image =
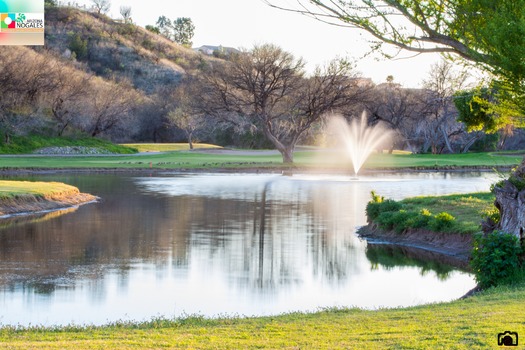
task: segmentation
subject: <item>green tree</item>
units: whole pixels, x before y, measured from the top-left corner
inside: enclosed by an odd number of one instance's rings
[[[454,103],[458,112],[458,120],[466,125],[468,131],[483,131],[487,133],[494,133],[503,126],[499,124],[495,114],[483,101],[489,100],[493,95],[488,88],[478,88],[471,90],[465,90],[457,92],[454,96]]]
[[[170,19],[165,16],[160,16],[157,21],[156,24],[157,29],[158,27],[159,33],[159,34],[171,40],[172,40],[172,33],[173,25]]]
[[[192,47],[192,39],[194,35],[195,27],[191,19],[187,17],[181,17],[173,21],[173,40],[178,43],[186,47]]]
[[[498,85],[499,101],[506,100],[509,107],[525,112],[525,59],[525,17],[525,0],[450,0],[446,1],[424,0],[343,0],[339,1],[323,0],[298,0],[299,6],[293,10],[333,24],[358,28],[367,32],[373,37],[372,46],[375,50],[386,44],[393,45],[401,49],[419,53],[440,53],[458,56],[494,75]],[[266,0],[270,5],[276,7],[271,0]]]

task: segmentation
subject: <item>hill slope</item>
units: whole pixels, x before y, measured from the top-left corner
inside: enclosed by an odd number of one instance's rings
[[[167,85],[177,84],[185,73],[205,68],[214,58],[200,54],[133,24],[125,24],[105,16],[70,7],[52,7],[46,9],[46,48],[55,54],[98,76],[108,79],[125,80],[131,82],[134,87],[148,94],[154,93],[157,89]]]

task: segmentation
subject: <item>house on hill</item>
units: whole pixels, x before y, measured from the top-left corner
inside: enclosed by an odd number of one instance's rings
[[[194,51],[210,56],[221,57],[221,58],[226,57],[234,53],[239,53],[240,51],[234,48],[228,47],[224,47],[221,45],[217,46],[209,45],[204,45],[202,46],[197,48],[193,48]]]

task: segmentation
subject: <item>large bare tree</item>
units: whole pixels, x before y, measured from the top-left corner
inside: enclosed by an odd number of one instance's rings
[[[284,163],[292,163],[294,149],[301,136],[306,132],[327,113],[337,109],[350,102],[352,95],[350,91],[355,85],[350,65],[342,61],[333,62],[322,69],[318,68],[312,76],[306,77],[302,60],[274,45],[266,44],[255,47],[250,51],[232,55],[230,62],[213,70],[206,78],[208,91],[203,95],[207,113],[239,126],[244,125],[260,130],[282,155]]]

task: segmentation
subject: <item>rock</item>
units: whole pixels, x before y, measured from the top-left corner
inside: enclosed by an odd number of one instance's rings
[[[523,162],[511,175],[509,179],[505,180],[494,187],[494,193],[496,198],[495,205],[500,213],[500,222],[496,225],[496,229],[508,233],[512,234],[523,240],[525,233],[525,165]]]
[[[37,154],[60,155],[87,155],[108,154],[113,154],[105,149],[103,149],[96,147],[72,146],[63,146],[61,147],[48,147],[37,150],[32,153]]]

